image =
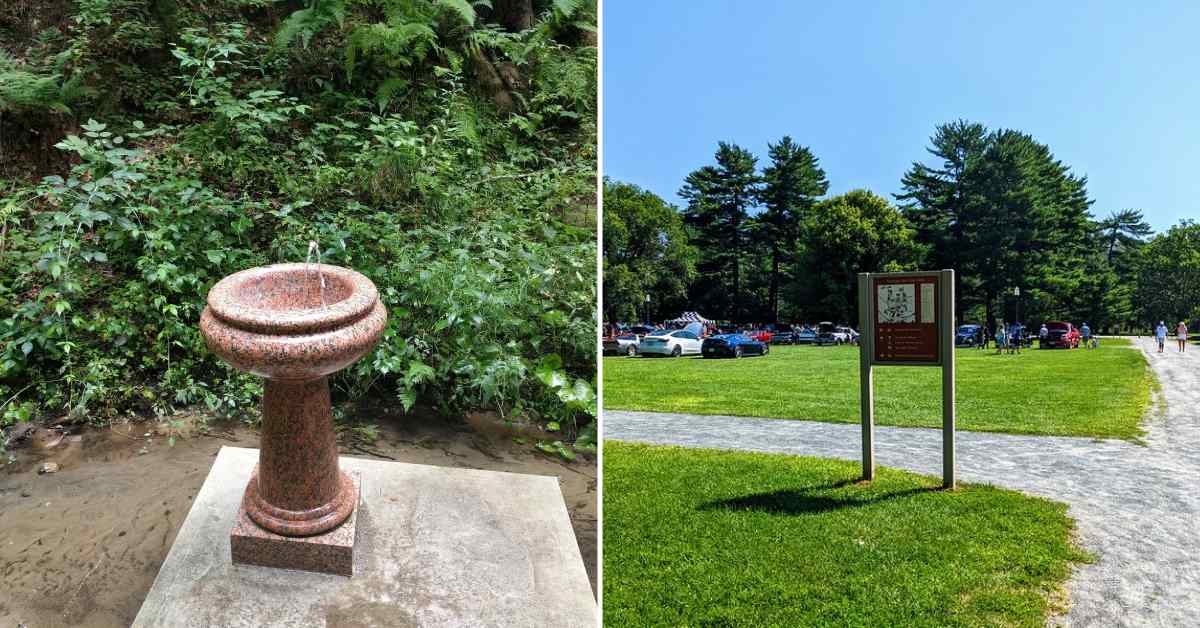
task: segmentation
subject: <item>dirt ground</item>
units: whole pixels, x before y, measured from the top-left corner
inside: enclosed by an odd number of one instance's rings
[[[258,447],[258,433],[239,425],[212,426],[209,435],[188,436],[168,445],[166,428],[144,423],[75,432],[83,438],[42,452],[28,446],[12,451],[18,461],[0,469],[0,627],[24,626],[28,628],[128,626],[136,615],[219,449],[223,446]],[[593,459],[567,463],[532,450],[530,444],[517,444],[509,433],[483,416],[454,424],[436,416],[383,417],[378,421],[379,439],[367,450],[342,447],[343,455],[373,458],[389,457],[404,462],[557,476],[592,586],[596,588],[597,537],[596,466]],[[60,471],[39,476],[38,469],[46,461],[58,462]]]

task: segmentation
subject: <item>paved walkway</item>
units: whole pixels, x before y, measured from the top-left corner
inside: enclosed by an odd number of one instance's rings
[[[1136,339],[1163,384],[1166,411],[1147,419],[1147,445],[1079,438],[1022,436],[959,431],[957,438],[959,481],[992,484],[1066,502],[1077,522],[1082,544],[1099,559],[1078,569],[1069,584],[1071,606],[1068,616],[1055,621],[1068,626],[1200,626],[1200,347],[1191,346],[1186,353],[1155,353],[1152,338]],[[860,460],[860,432],[858,426],[815,422],[605,410],[603,422],[604,438],[710,448],[736,449]],[[940,476],[940,430],[876,427],[876,464]]]

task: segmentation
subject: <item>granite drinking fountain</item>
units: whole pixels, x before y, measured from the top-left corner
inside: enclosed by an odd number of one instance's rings
[[[233,562],[352,575],[354,530],[335,533],[352,515],[360,496],[356,481],[339,468],[327,377],[357,361],[378,343],[388,318],[374,284],[360,273],[333,265],[292,263],[253,268],[227,276],[211,289],[199,325],[209,349],[231,366],[265,378],[258,466],[245,489],[238,520],[230,538]]]
[[[245,270],[222,279],[210,291],[199,323],[208,348],[230,366],[265,378],[259,449],[225,446],[219,450],[134,621],[134,627],[448,626],[593,627],[598,623],[596,603],[556,475],[539,475],[338,456],[326,377],[364,357],[379,342],[388,317],[374,284],[359,272],[317,262],[273,265]]]

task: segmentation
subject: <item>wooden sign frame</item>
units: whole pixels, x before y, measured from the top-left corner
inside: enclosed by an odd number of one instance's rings
[[[874,409],[873,366],[938,366],[942,367],[943,461],[943,487],[953,489],[956,485],[954,440],[955,432],[954,270],[891,273],[859,273],[858,278],[858,299],[860,318],[860,373],[863,481],[869,481],[875,478],[874,447]],[[886,306],[893,310],[881,317],[880,286],[899,286],[894,290],[886,290]]]

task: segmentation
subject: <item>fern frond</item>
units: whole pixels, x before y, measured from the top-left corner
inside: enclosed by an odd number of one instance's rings
[[[295,11],[282,23],[276,37],[275,45],[279,48],[284,48],[290,45],[298,36],[301,40],[303,48],[307,48],[313,36],[331,24],[336,23],[340,28],[343,24],[346,12],[345,0],[313,0],[308,8]]]
[[[359,57],[373,54],[381,56],[385,65],[407,67],[424,60],[431,52],[438,50],[438,36],[428,24],[415,22],[393,24],[376,23],[357,27],[353,30],[348,39],[345,65],[348,78],[352,78]]]
[[[393,77],[382,82],[376,90],[376,103],[381,113],[386,110],[392,99],[395,94],[404,90],[409,86],[410,81],[406,79],[397,77]]]
[[[80,78],[76,77],[65,80],[61,73],[40,74],[30,70],[4,51],[0,51],[0,112],[7,111],[16,112],[53,111],[61,113],[71,113],[68,104],[85,94]]]
[[[471,3],[466,0],[437,0],[437,5],[442,8],[453,12],[458,15],[467,26],[471,26],[475,23],[476,17],[476,13]]]
[[[569,18],[573,16],[576,11],[584,5],[584,0],[553,0],[552,4],[555,11],[565,18]]]

